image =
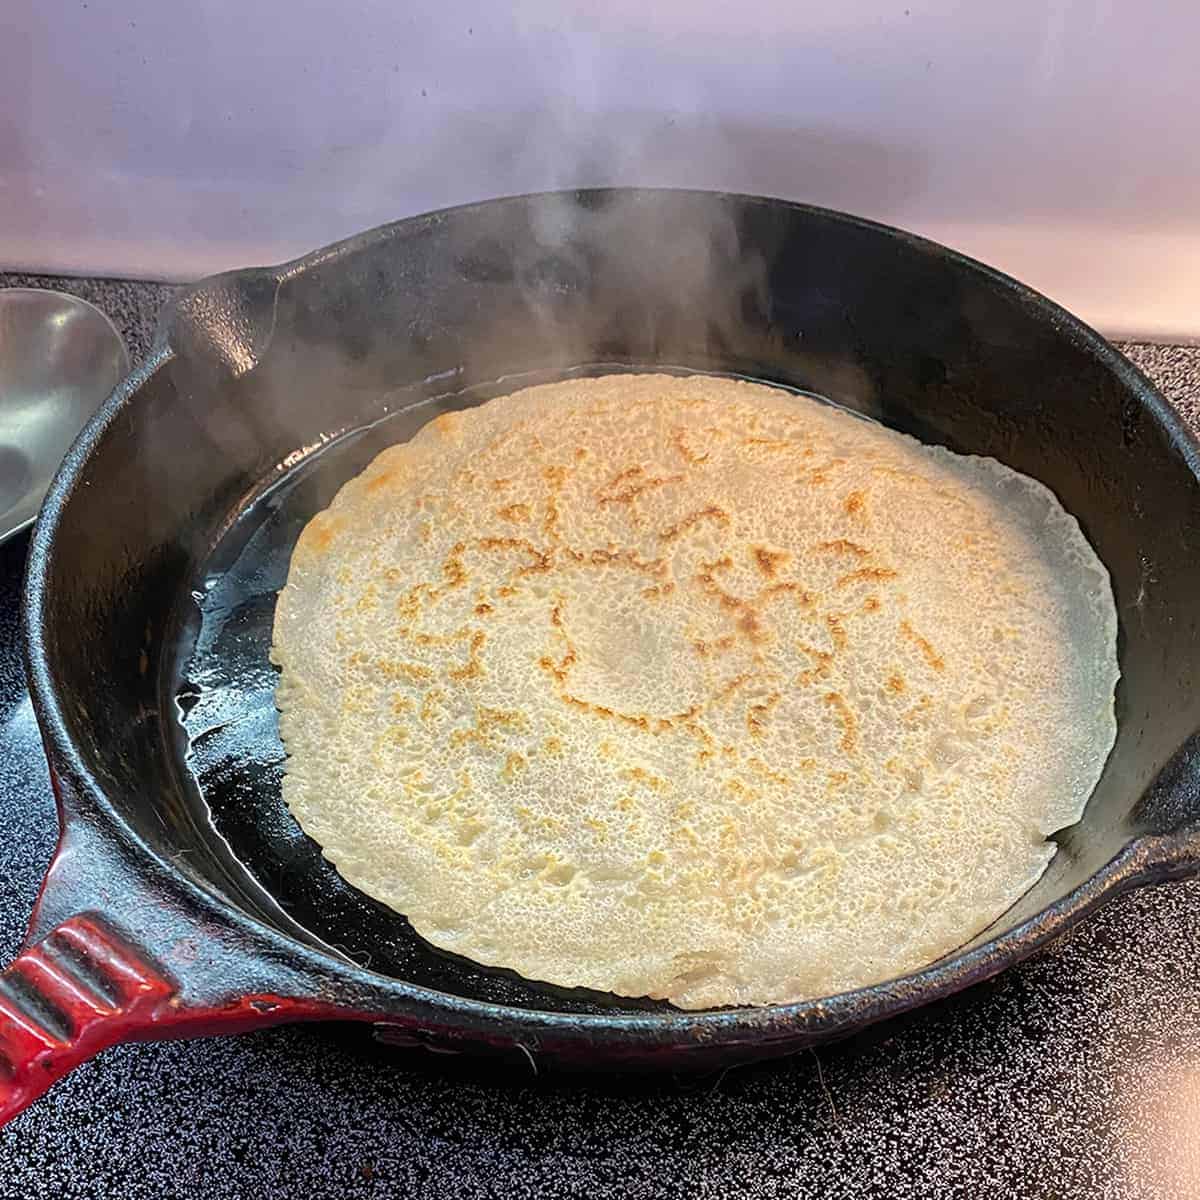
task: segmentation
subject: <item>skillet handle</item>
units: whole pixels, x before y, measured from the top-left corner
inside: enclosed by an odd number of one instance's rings
[[[258,950],[214,915],[203,915],[181,899],[169,871],[131,858],[94,822],[61,803],[67,790],[52,772],[64,817],[60,840],[33,912],[28,940],[16,960],[0,973],[0,1128],[75,1067],[117,1043],[247,1032],[293,1021],[373,1018],[312,974]],[[152,956],[140,947],[154,946]]]
[[[1138,843],[1141,855],[1139,882],[1151,882],[1181,878],[1200,873],[1200,731],[1188,738],[1164,764],[1131,813],[1131,824],[1143,831]]]
[[[98,915],[86,914],[67,919],[26,950],[0,975],[0,1127],[7,1123],[66,1073],[101,1051],[170,1014],[178,989],[157,967],[127,944]]]

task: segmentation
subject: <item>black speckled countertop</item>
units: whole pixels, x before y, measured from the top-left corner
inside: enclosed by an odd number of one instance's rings
[[[0,1133],[0,1200],[82,1197],[193,1198],[394,1196],[544,1198],[775,1197],[1172,1198],[1200,1197],[1200,880],[1127,894],[1030,961],[952,1000],[818,1053],[690,1081],[534,1079],[464,1061],[384,1048],[359,1029],[339,1026],[291,1028],[233,1038],[117,1047],[85,1065]],[[27,535],[0,546],[0,959],[14,955],[56,837],[53,801],[22,673],[16,612]],[[147,351],[157,310],[171,289],[161,284],[0,275],[0,286],[50,286],[77,293],[104,308],[124,333],[135,361]],[[1124,346],[1195,425],[1200,426],[1200,348]]]

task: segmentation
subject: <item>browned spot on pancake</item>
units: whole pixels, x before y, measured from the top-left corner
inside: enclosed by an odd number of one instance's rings
[[[483,616],[489,614],[494,611],[493,607],[491,604],[484,602],[476,605],[474,611],[476,615]]]
[[[903,694],[906,690],[906,684],[904,678],[898,673],[893,673],[888,678],[885,685],[887,690],[895,694]]]
[[[419,713],[420,719],[425,723],[429,723],[436,714],[436,710],[444,697],[444,693],[433,687],[424,693]]]
[[[518,772],[527,766],[527,761],[520,753],[514,752],[510,752],[501,771],[501,776],[510,782]]]
[[[417,583],[396,600],[396,613],[405,621],[415,621],[420,614],[426,600],[433,602],[448,592],[464,585],[470,577],[460,557],[465,550],[465,544],[460,542],[453,547],[442,567],[445,583],[440,589],[426,583]],[[398,577],[388,577],[398,581]]]
[[[687,444],[683,428],[676,428],[673,432],[671,443],[685,461],[694,465],[702,463],[709,458],[709,453],[696,454]]]
[[[433,670],[421,664],[391,660],[384,660],[376,663],[376,667],[384,677],[395,680],[403,679],[412,682],[425,682],[433,679]]]
[[[569,670],[577,660],[577,655],[573,647],[569,647],[561,660],[556,663],[551,657],[545,656],[539,659],[539,666],[544,670],[552,674],[560,684],[564,684]]]
[[[585,553],[566,546],[562,552],[574,562],[600,567],[614,564],[623,565],[656,578],[660,577],[666,571],[666,564],[663,559],[643,560],[632,550],[620,550],[616,551],[598,548]]]
[[[557,529],[560,513],[557,497],[570,473],[569,468],[557,465],[543,467],[543,477],[550,487],[546,500],[546,510],[543,522],[543,531],[549,537],[557,540]]]
[[[740,779],[735,776],[725,780],[723,787],[741,799],[751,799],[755,793]]]
[[[807,685],[824,678],[830,673],[834,657],[833,653],[825,651],[800,643],[797,647],[801,652],[808,656],[814,665],[798,675],[796,682],[801,685]]]
[[[916,632],[907,620],[902,620],[899,627],[902,634],[916,645],[931,668],[939,672],[943,671],[945,665],[944,660],[929,641]]]
[[[459,667],[450,669],[448,673],[449,677],[460,682],[479,677],[485,673],[480,658],[480,652],[486,641],[486,634],[481,630],[477,630],[472,637],[467,661]]]
[[[768,781],[784,787],[792,786],[792,780],[786,775],[773,770],[761,759],[755,757],[751,757],[746,760],[749,767],[757,774]]]
[[[744,601],[724,591],[717,582],[715,576],[716,572],[730,569],[733,564],[729,555],[710,562],[702,562],[695,578],[704,592],[718,601],[722,607],[728,610],[737,610],[743,607]]]
[[[528,521],[531,515],[530,506],[522,502],[508,505],[497,510],[499,516],[506,521],[515,522]]]
[[[429,423],[430,430],[442,437],[451,437],[458,434],[462,421],[461,415],[453,412],[448,412],[440,415]]]
[[[857,490],[849,493],[845,498],[843,502],[844,511],[849,515],[854,516],[860,516],[865,510],[866,497],[864,492]]]
[[[628,777],[655,791],[661,792],[667,790],[670,786],[667,780],[640,767],[635,767],[624,772]]]
[[[497,478],[492,480],[492,488],[497,491],[503,491],[510,487],[513,482],[511,478]]]
[[[674,583],[670,581],[643,589],[642,594],[645,599],[654,599],[669,595],[673,592],[675,587]]]
[[[881,603],[877,596],[869,596],[862,602],[861,611],[865,613],[873,613],[879,611]]]
[[[842,736],[839,744],[841,749],[846,752],[850,752],[854,750],[857,744],[858,736],[858,725],[857,718],[852,709],[839,692],[830,692],[825,695],[824,700],[830,707],[834,709],[842,726]]]
[[[758,600],[768,600],[780,595],[789,594],[794,595],[798,603],[803,606],[810,606],[815,602],[812,594],[795,581],[786,581],[766,587],[759,595]]]
[[[405,627],[400,630],[400,635],[411,640],[416,644],[427,647],[452,645],[470,637],[472,631],[465,626],[449,634],[431,634],[419,631],[414,633],[409,627]]]
[[[780,693],[773,693],[762,703],[749,705],[746,715],[746,727],[752,737],[759,738],[765,735],[768,726],[770,714],[779,703],[782,697]]]
[[[730,649],[736,642],[736,638],[732,635],[727,635],[710,642],[699,640],[693,641],[692,645],[696,652],[703,657],[715,653],[722,653]]]
[[[768,578],[773,578],[781,567],[790,559],[790,554],[784,551],[772,551],[764,547],[754,546],[752,550],[752,556],[755,564],[761,573]]]
[[[547,737],[543,743],[543,749],[546,753],[555,754],[562,752],[563,745],[560,739],[556,737]]]
[[[578,461],[583,461],[588,457],[589,451],[583,447],[577,447],[574,453],[575,459]]]
[[[719,559],[699,564],[700,570],[694,578],[703,592],[718,602],[721,608],[735,616],[735,628],[753,642],[762,642],[768,637],[763,624],[761,606],[767,601],[785,594],[794,595],[800,606],[810,606],[813,602],[813,596],[796,581],[785,581],[765,588],[752,598],[743,598],[727,592],[716,580],[716,573],[733,568],[733,559],[726,555]]]
[[[649,731],[650,725],[650,718],[644,714],[631,714],[623,713],[606,706],[591,704],[590,707],[593,712],[607,718],[614,718],[625,722],[637,728]]]
[[[737,621],[737,628],[751,640],[760,640],[763,636],[761,622],[756,612],[751,608],[745,606]]]
[[[523,575],[548,571],[553,567],[549,554],[539,550],[526,539],[503,537],[487,537],[478,540],[476,544],[484,550],[519,550],[529,555],[532,561],[519,569],[518,574]],[[498,594],[503,594],[502,589]]]
[[[701,564],[701,571],[695,577],[702,590],[718,602],[721,608],[736,615],[735,627],[752,641],[761,641],[764,637],[761,620],[752,602],[737,597],[727,592],[715,581],[714,572],[732,567],[732,560],[727,556],[714,562]]]
[[[933,699],[928,695],[922,695],[915,704],[903,714],[903,718],[907,724],[913,725],[919,722],[921,718],[927,715],[933,706]]]
[[[724,686],[712,699],[714,704],[723,702],[728,699],[737,691],[751,680],[752,676],[748,673],[742,673],[735,677]]]
[[[820,551],[847,554],[860,558],[869,556],[870,551],[861,545],[846,539],[836,539],[820,543],[816,548]]]
[[[727,527],[730,522],[730,516],[725,511],[714,505],[710,505],[702,509],[683,517],[677,524],[662,531],[659,535],[660,539],[666,541],[673,540],[702,520],[710,519],[716,521],[723,527]]]
[[[700,741],[704,748],[700,756],[700,761],[712,757],[716,743],[711,733],[701,724],[697,721],[685,721],[682,728],[690,735]]]
[[[443,574],[446,580],[444,590],[450,590],[461,586],[468,580],[468,575],[460,558],[455,555],[462,553],[463,546],[459,545],[454,552],[443,564]]]
[[[458,746],[473,740],[486,748],[495,749],[495,744],[491,736],[496,729],[509,730],[522,730],[528,726],[524,715],[514,710],[494,709],[477,705],[475,711],[476,725],[469,728],[460,728],[453,731],[450,736],[450,746]]]
[[[328,549],[335,535],[340,529],[342,523],[336,518],[323,514],[318,514],[310,522],[305,531],[304,538],[305,548],[316,554],[321,554]]]
[[[513,730],[520,730],[526,728],[528,723],[527,719],[523,713],[517,710],[499,709],[481,705],[476,705],[476,718],[479,728],[485,731],[490,731],[497,728]]]
[[[624,469],[613,477],[606,486],[609,491],[628,481],[640,477],[644,472],[644,468],[639,465],[635,465]]]
[[[842,623],[842,617],[837,614],[826,614],[825,621],[836,651],[840,652],[845,648],[848,642],[848,637]]]
[[[666,476],[647,477],[642,467],[636,466],[627,469],[614,477],[604,489],[597,493],[598,504],[630,503],[644,493],[682,480],[683,476],[678,474]]]
[[[887,581],[898,577],[898,573],[892,569],[879,567],[864,567],[841,576],[836,582],[836,588],[842,588],[857,582],[871,581],[876,582]]]
[[[564,689],[559,694],[564,703],[605,719],[616,720],[646,732],[661,733],[672,729],[676,722],[689,719],[699,711],[699,706],[693,706],[683,712],[666,717],[652,717],[648,714],[636,713],[627,713],[587,701],[568,692]],[[553,673],[562,681],[565,672],[553,669]],[[540,664],[544,667],[547,660],[543,659]]]
[[[367,482],[364,489],[369,495],[390,485],[396,481],[397,473],[392,470],[384,470],[377,474]]]
[[[487,749],[493,749],[493,743],[476,728],[459,728],[451,731],[448,741],[449,746],[454,750],[470,742],[476,743]]]

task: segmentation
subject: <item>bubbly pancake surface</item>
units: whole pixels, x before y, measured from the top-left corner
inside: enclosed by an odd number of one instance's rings
[[[781,1002],[835,993],[916,970],[983,930],[1033,883],[1053,854],[1044,836],[1078,818],[1115,738],[1116,618],[1108,574],[1072,518],[1045,487],[989,459],[957,456],[812,400],[760,385],[705,376],[609,375],[534,387],[431,422],[410,442],[384,451],[301,534],[277,608],[274,638],[287,805],[347,881],[401,913],[435,946],[542,981],[667,999],[684,1008]]]

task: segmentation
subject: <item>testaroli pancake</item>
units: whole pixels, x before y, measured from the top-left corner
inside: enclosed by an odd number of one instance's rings
[[[282,670],[277,696],[287,760],[284,799],[348,882],[400,912],[433,945],[543,981],[668,999],[684,1008],[781,1002],[835,993],[909,972],[954,949],[992,922],[1035,881],[1053,854],[1045,835],[1079,818],[1115,737],[1116,617],[1108,574],[1076,524],[1044,486],[990,459],[954,455],[818,402],[760,385],[704,376],[614,375],[534,387],[431,422],[409,443],[386,450],[304,529],[277,609],[273,655]]]

